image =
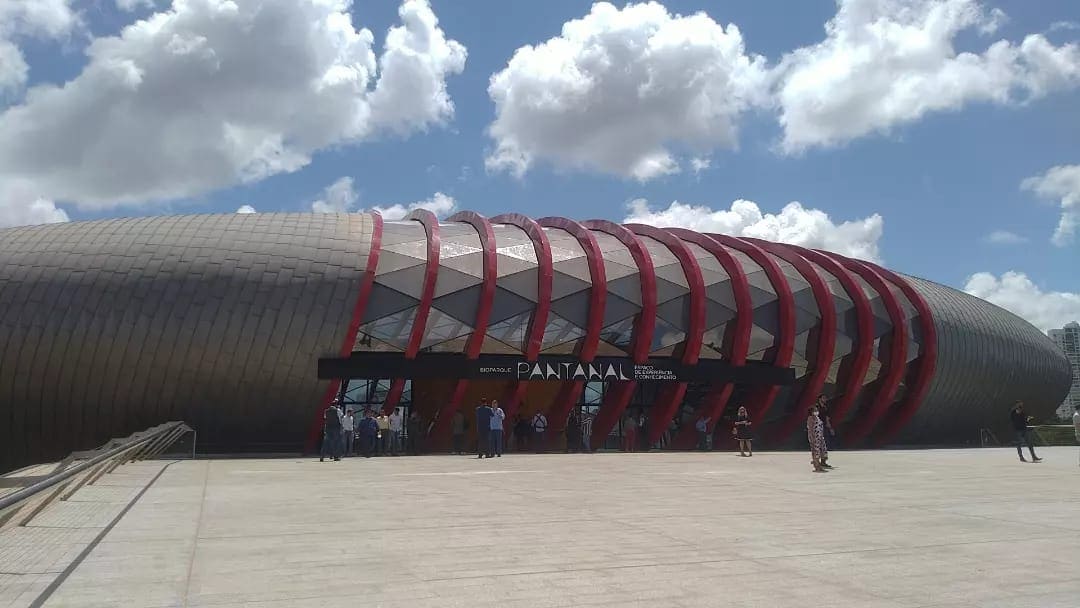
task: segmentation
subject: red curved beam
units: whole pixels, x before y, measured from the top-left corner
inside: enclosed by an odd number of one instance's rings
[[[631,357],[635,363],[643,363],[647,360],[655,327],[656,305],[656,283],[654,269],[651,258],[640,239],[627,228],[606,220],[590,220],[582,223],[586,228],[608,234],[614,237],[627,247],[638,267],[642,302],[641,311],[635,320],[632,334]],[[604,400],[593,422],[590,443],[593,450],[599,449],[631,400],[636,387],[636,381],[613,381],[605,392]]]
[[[779,310],[779,328],[778,343],[772,362],[773,366],[786,368],[790,365],[794,349],[795,310],[792,291],[781,269],[774,259],[763,250],[752,243],[741,239],[720,234],[708,234],[707,236],[726,246],[744,253],[763,268],[777,294]],[[747,398],[751,421],[756,428],[763,421],[766,414],[771,407],[780,388],[776,386],[756,388]],[[715,425],[718,420],[714,420],[710,423]]]
[[[481,286],[481,291],[472,332],[466,342],[465,354],[468,359],[476,359],[480,354],[488,326],[495,295],[497,271],[497,259],[494,233],[490,220],[473,211],[462,211],[450,217],[447,221],[467,223],[477,231],[483,252],[483,280]],[[437,442],[445,441],[452,431],[452,417],[459,409],[470,382],[468,379],[458,379],[455,384],[450,396],[438,411],[436,418],[436,426],[431,433]]]
[[[426,326],[434,297],[439,265],[440,251],[439,220],[431,211],[424,209],[416,209],[403,218],[408,221],[418,221],[423,225],[427,238],[427,256],[423,286],[409,340],[404,354],[408,360],[416,357],[426,331]],[[404,389],[406,378],[395,378],[392,382],[384,402],[383,411],[390,412],[398,405]]]
[[[668,228],[667,231],[683,240],[700,246],[715,257],[730,277],[736,306],[733,332],[725,331],[725,355],[733,366],[742,366],[746,362],[753,323],[753,307],[746,275],[741,265],[727,249],[714,240],[702,234],[682,228]],[[709,418],[712,426],[722,413],[734,389],[734,383],[724,382],[712,385],[692,418],[695,422],[703,416]],[[684,425],[673,443],[677,449],[690,449],[696,442],[696,431],[693,425]]]
[[[339,357],[346,357],[351,354],[374,283],[378,262],[380,256],[384,221],[379,212],[370,212],[373,223],[372,233],[367,261],[346,333],[339,351]],[[317,443],[323,426],[322,415],[340,389],[341,381],[335,380],[330,382],[310,425],[305,451],[311,452]]]
[[[931,309],[921,294],[911,286],[907,280],[892,271],[867,262],[868,266],[872,267],[901,290],[919,313],[919,320],[922,331],[922,338],[919,362],[915,372],[915,376],[904,397],[875,440],[875,445],[882,445],[891,439],[911,418],[917,411],[922,402],[934,374],[937,356],[937,337]]]
[[[579,356],[582,362],[591,362],[594,358],[599,346],[606,300],[606,272],[601,252],[595,236],[592,232],[576,221],[560,217],[545,217],[536,221],[540,226],[562,229],[574,237],[585,253],[591,281],[588,316]],[[584,388],[584,381],[563,382],[548,411],[548,419],[551,424],[564,424],[570,412],[576,404]]]
[[[792,245],[784,245],[806,258],[816,263],[838,278],[845,290],[852,299],[855,308],[858,334],[855,343],[855,356],[847,375],[840,396],[831,403],[831,415],[834,420],[844,420],[862,388],[863,382],[873,354],[873,314],[868,299],[858,283],[852,277],[852,273],[834,260],[814,250]]]
[[[791,415],[779,426],[774,435],[775,440],[782,442],[806,419],[811,406],[821,393],[827,379],[834,355],[836,336],[836,325],[835,302],[832,294],[824,280],[810,264],[796,252],[781,245],[756,239],[746,239],[790,263],[809,283],[819,311],[820,319],[818,330],[817,350],[813,359],[813,368],[808,374],[808,379]]]
[[[652,226],[637,224],[627,224],[624,226],[637,235],[653,239],[664,245],[679,261],[689,286],[690,304],[688,326],[684,339],[682,352],[680,356],[682,363],[692,365],[697,363],[703,341],[705,326],[705,288],[704,281],[698,261],[683,241],[669,232]],[[664,384],[658,394],[651,413],[652,424],[649,424],[647,442],[650,446],[658,442],[676,413],[685,395],[688,382],[670,382]]]
[[[527,330],[526,360],[535,361],[539,355],[552,303],[553,260],[549,240],[542,227],[533,219],[521,214],[513,213],[496,216],[492,222],[513,225],[523,230],[531,239],[538,262],[538,295],[536,307]],[[528,386],[527,381],[513,381],[508,385],[501,404],[508,420],[513,420],[517,413]],[[503,433],[509,435],[512,431],[508,423]]]
[[[831,257],[843,266],[861,277],[879,293],[889,315],[892,326],[892,340],[885,372],[879,376],[881,383],[869,406],[856,413],[855,417],[845,430],[846,441],[853,445],[861,443],[869,433],[877,421],[885,414],[892,403],[899,385],[902,380],[906,366],[907,333],[902,311],[899,302],[880,274],[870,267],[861,262],[832,253],[821,251],[824,255]]]

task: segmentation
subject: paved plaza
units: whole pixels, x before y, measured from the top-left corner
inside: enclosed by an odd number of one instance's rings
[[[665,606],[981,607],[1074,608],[1080,604],[1080,476],[1076,448],[1045,448],[1043,464],[1021,464],[1011,449],[853,452],[834,453],[835,472],[813,475],[804,453],[762,453],[746,459],[726,453],[688,453],[508,455],[496,460],[441,456],[321,462],[298,458],[142,462],[128,465],[43,512],[27,526],[0,534],[0,605],[28,606],[53,584],[46,606],[260,606],[321,608],[326,606],[447,607]],[[155,481],[110,530],[108,525],[154,477]]]

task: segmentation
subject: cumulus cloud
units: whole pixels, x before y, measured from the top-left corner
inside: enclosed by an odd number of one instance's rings
[[[538,161],[546,161],[558,168],[592,170],[645,180],[680,171],[679,150],[703,152],[737,146],[737,118],[752,107],[768,103],[769,74],[763,57],[746,54],[742,35],[735,25],[724,27],[702,12],[687,16],[672,14],[658,2],[630,4],[620,10],[608,2],[597,2],[585,17],[564,23],[561,34],[537,45],[518,48],[504,69],[491,76],[488,92],[496,107],[496,117],[488,131],[495,145],[485,162],[489,170],[505,170],[520,176]]]
[[[1021,244],[1027,242],[1027,238],[1006,230],[995,230],[988,234],[984,239],[985,242],[997,245],[1008,245]]]
[[[0,0],[0,101],[12,97],[21,91],[26,84],[28,78],[29,68],[20,49],[15,43],[15,39],[25,37],[48,39],[59,39],[71,33],[80,23],[78,16],[72,9],[70,0]]]
[[[67,213],[62,209],[57,207],[54,201],[40,195],[30,183],[18,180],[6,181],[0,180],[0,228],[16,226],[65,222],[70,221]]]
[[[400,25],[390,28],[381,56],[376,57],[371,30],[353,27],[350,0],[235,0],[227,1],[174,1],[172,8],[126,26],[117,36],[94,39],[87,49],[88,64],[78,76],[61,86],[43,85],[29,89],[24,102],[0,113],[0,177],[15,175],[34,181],[48,197],[93,208],[186,197],[304,167],[316,151],[389,133],[403,134],[446,122],[454,112],[444,84],[448,76],[463,71],[467,52],[462,45],[445,37],[427,0],[404,0],[399,9]]]
[[[353,177],[342,177],[324,189],[323,197],[311,203],[312,211],[318,213],[343,213],[352,209],[359,197],[354,188]]]
[[[989,301],[1025,319],[1043,331],[1053,328],[1063,327],[1065,323],[1080,320],[1080,293],[1042,291],[1025,273],[1010,271],[998,277],[990,273],[980,272],[969,277],[964,288],[966,292]]]
[[[387,220],[395,220],[404,218],[409,213],[417,209],[426,209],[440,217],[445,217],[457,210],[457,204],[454,198],[437,191],[431,198],[424,200],[406,204],[396,204],[389,206],[376,206],[371,209],[378,212]]]
[[[1021,185],[1022,189],[1030,191],[1045,199],[1058,200],[1062,210],[1062,214],[1051,241],[1056,245],[1062,247],[1074,242],[1077,232],[1080,228],[1080,165],[1061,165],[1052,168],[1043,174],[1025,179]]]
[[[883,233],[883,219],[878,213],[859,220],[836,223],[823,210],[804,208],[800,202],[789,202],[778,214],[764,213],[754,201],[735,200],[728,209],[716,209],[702,205],[692,205],[675,201],[665,209],[653,209],[644,198],[629,202],[629,213],[623,222],[647,224],[663,227],[683,227],[698,231],[744,236],[826,250],[863,260],[879,261],[879,242]]]
[[[237,214],[253,214],[257,212],[255,208],[252,205],[246,204],[239,207],[236,211]]]
[[[817,44],[799,49],[784,57],[777,69],[779,84],[777,95],[784,132],[782,146],[786,152],[798,152],[813,146],[834,146],[871,133],[888,132],[897,125],[913,122],[932,112],[956,110],[971,102],[1020,103],[1058,90],[1075,87],[1080,80],[1080,48],[1076,44],[1054,45],[1040,34],[1028,35],[1018,44],[1005,40],[996,41],[980,52],[956,52],[956,36],[971,29],[988,35],[1003,21],[1003,12],[987,9],[976,0],[840,0],[837,14],[826,25],[826,38]]]

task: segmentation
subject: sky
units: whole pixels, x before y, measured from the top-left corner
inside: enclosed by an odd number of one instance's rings
[[[640,222],[752,236],[833,250],[953,286],[1007,307],[1044,330],[1080,318],[1080,4],[1072,0],[678,0],[630,4],[563,0],[366,0],[0,0],[0,226],[181,213],[378,211],[394,219],[419,206],[445,217],[458,210]]]

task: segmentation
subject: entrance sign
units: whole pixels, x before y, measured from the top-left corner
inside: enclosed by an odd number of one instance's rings
[[[638,381],[661,382],[730,382],[759,385],[791,385],[794,381],[794,370],[755,362],[736,367],[724,360],[702,359],[692,366],[672,359],[651,359],[638,365],[628,358],[600,357],[588,362],[565,356],[541,356],[531,362],[521,355],[481,355],[476,359],[468,359],[460,353],[421,353],[414,359],[406,359],[402,353],[388,352],[355,352],[346,358],[326,358],[318,360],[318,378],[325,379],[378,378],[512,380],[539,381]]]

